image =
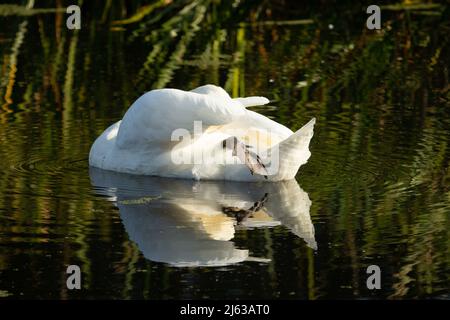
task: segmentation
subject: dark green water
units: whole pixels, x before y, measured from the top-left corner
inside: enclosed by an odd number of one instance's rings
[[[382,29],[378,32],[365,29],[366,7],[352,2],[297,4],[285,1],[242,1],[235,6],[225,2],[204,0],[190,4],[181,1],[146,12],[142,2],[86,2],[82,7],[82,29],[76,32],[65,28],[65,12],[30,12],[0,5],[0,297],[56,299],[89,298],[151,299],[192,298],[277,298],[300,299],[347,298],[367,299],[449,298],[450,156],[449,12],[445,6],[426,5],[414,10],[401,5],[382,9]],[[154,178],[120,176],[90,171],[87,162],[90,145],[105,128],[122,117],[129,105],[141,94],[153,88],[174,87],[188,90],[206,83],[221,85],[233,96],[265,95],[272,101],[270,106],[256,110],[295,130],[314,117],[318,118],[309,162],[301,168],[295,182],[274,186],[210,182],[176,181]],[[266,213],[237,225],[235,219],[220,212],[224,202],[247,206],[268,193]],[[67,290],[65,268],[74,263],[82,269],[82,291]],[[381,268],[381,290],[368,290],[366,268],[373,263]],[[35,3],[35,8],[56,6],[52,1]],[[64,1],[55,2],[64,9]]]

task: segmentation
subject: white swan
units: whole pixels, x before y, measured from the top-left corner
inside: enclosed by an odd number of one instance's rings
[[[206,85],[190,91],[185,91],[174,89],[161,89],[148,92],[135,101],[121,120],[107,128],[95,141],[90,151],[89,162],[91,166],[113,171],[144,175],[211,180],[258,181],[277,181],[293,179],[301,165],[306,163],[311,154],[309,150],[309,143],[313,135],[314,119],[294,133],[286,127],[262,115],[246,109],[246,107],[268,104],[269,100],[263,97],[231,98],[223,88],[212,85]]]

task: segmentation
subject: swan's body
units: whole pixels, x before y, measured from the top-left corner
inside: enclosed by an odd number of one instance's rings
[[[310,156],[309,143],[313,135],[314,119],[295,133],[286,127],[262,115],[246,109],[246,107],[266,104],[270,101],[263,97],[253,97],[232,99],[222,88],[211,85],[206,85],[190,91],[185,91],[174,89],[161,89],[148,92],[135,101],[121,120],[107,128],[94,143],[90,151],[89,162],[91,166],[109,170],[134,174],[196,179],[247,181],[276,181],[293,179],[301,165],[307,162]],[[231,137],[238,142],[241,150],[226,148],[224,141]],[[251,157],[258,158],[258,163],[250,164]]]

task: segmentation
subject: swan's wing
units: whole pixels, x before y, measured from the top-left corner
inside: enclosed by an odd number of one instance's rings
[[[281,135],[280,141],[292,133],[289,129],[265,117],[244,108],[250,106],[266,104],[270,101],[263,97],[252,97],[232,99],[224,89],[213,85],[205,85],[190,91],[186,91],[175,89],[163,89],[153,90],[145,94],[135,101],[124,116],[119,129],[116,142],[120,148],[133,148],[151,144],[163,144],[164,148],[173,141],[178,141],[187,136],[194,138],[214,125],[218,131],[224,126],[230,125],[232,129],[239,129],[253,127],[273,132],[277,135]]]
[[[201,91],[186,91],[175,89],[160,89],[151,91],[143,95],[131,106],[124,116],[119,130],[117,142],[120,146],[142,143],[165,142],[170,141],[174,134],[178,135],[200,133],[210,126],[219,126],[234,122],[238,119],[244,117],[248,112],[242,104],[230,98],[226,93],[221,95],[206,94]]]

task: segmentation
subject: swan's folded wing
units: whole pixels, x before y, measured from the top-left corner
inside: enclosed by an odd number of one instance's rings
[[[192,93],[198,96],[193,97],[195,108],[195,114],[198,119],[202,121],[203,124],[207,126],[214,125],[222,125],[230,123],[246,115],[247,112],[242,104],[235,100],[230,98],[222,98],[222,99],[215,97],[207,95],[198,94]]]
[[[210,126],[224,125],[232,122],[246,115],[247,111],[240,103],[226,96],[219,96],[175,89],[160,89],[150,91],[139,98],[130,108],[125,114],[121,124],[118,136],[118,143],[123,146],[136,142],[143,139],[145,142],[160,141],[169,141],[176,129],[191,133],[201,132]]]

